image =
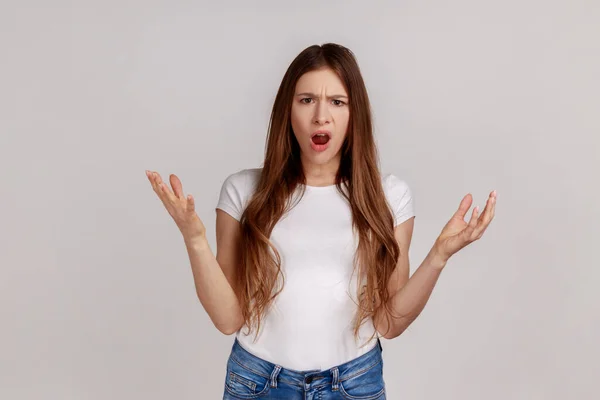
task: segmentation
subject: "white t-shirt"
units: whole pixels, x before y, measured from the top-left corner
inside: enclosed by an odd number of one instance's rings
[[[256,356],[286,368],[299,371],[327,369],[351,360],[367,352],[376,345],[376,339],[363,346],[375,331],[372,319],[367,319],[360,329],[360,341],[354,341],[353,322],[357,307],[357,274],[353,272],[353,261],[358,241],[352,230],[352,220],[351,211],[346,199],[338,192],[336,185],[322,187],[307,186],[303,197],[294,197],[295,206],[277,222],[270,237],[281,257],[281,268],[285,279],[283,289],[262,321],[258,339],[254,342],[254,330],[246,337],[247,326],[235,333],[242,347]],[[261,168],[241,170],[228,176],[222,186],[217,207],[239,220],[256,187]],[[386,198],[394,212],[394,227],[414,216],[412,194],[406,182],[391,174],[386,174],[381,177]]]

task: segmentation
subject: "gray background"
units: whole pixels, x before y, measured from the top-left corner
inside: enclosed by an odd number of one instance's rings
[[[403,177],[413,189],[417,218],[410,258],[414,272],[466,192],[474,194],[474,205],[483,206],[490,190],[498,190],[497,215],[483,238],[451,259],[421,317],[399,338],[384,342],[385,375],[390,399],[597,399],[600,320],[598,312],[600,276],[597,241],[599,237],[598,177],[600,86],[600,4],[596,1],[402,1],[391,3],[334,1],[268,2],[130,1],[2,1],[0,11],[0,170],[2,187],[0,213],[0,399],[214,399],[221,398],[226,360],[234,336],[224,336],[214,328],[195,295],[191,270],[179,231],[149,185],[144,169],[179,175],[186,194],[192,192],[214,248],[215,208],[222,180],[239,169],[261,166],[267,123],[275,93],[288,64],[306,46],[332,41],[348,46],[356,54],[371,96],[382,170]]]

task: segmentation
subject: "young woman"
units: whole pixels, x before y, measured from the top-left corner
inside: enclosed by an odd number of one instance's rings
[[[150,182],[182,233],[189,255],[198,297],[216,327],[225,334],[236,334],[227,364],[223,399],[371,399],[386,399],[380,336],[391,340],[400,335],[422,311],[441,272],[453,254],[481,237],[494,216],[496,193],[492,191],[481,217],[476,206],[467,224],[465,216],[472,203],[472,196],[467,193],[420,266],[409,279],[409,253],[415,215],[411,190],[404,180],[392,174],[380,174],[367,92],[353,53],[344,46],[330,44],[309,46],[294,59],[284,76],[275,100],[270,121],[263,167],[244,169],[228,175],[222,186],[216,212],[217,256],[213,255],[207,241],[205,227],[195,212],[194,197],[184,195],[180,179],[170,174],[170,189],[157,173],[146,171]]]

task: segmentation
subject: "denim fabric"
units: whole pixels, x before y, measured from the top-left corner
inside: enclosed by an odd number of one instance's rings
[[[359,357],[338,366],[325,370],[297,371],[284,368],[255,356],[244,349],[235,338],[227,365],[223,400],[254,399],[316,400],[382,400],[386,398],[383,370],[382,347],[378,338],[376,346],[368,352]]]

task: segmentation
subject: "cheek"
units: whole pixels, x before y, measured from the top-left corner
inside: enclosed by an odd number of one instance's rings
[[[310,123],[310,119],[307,123],[306,118],[306,112],[303,112],[303,110],[292,107],[290,119],[291,121],[292,128],[295,134],[301,134],[308,128],[306,128]]]
[[[340,120],[340,122],[342,122],[345,124],[347,124],[349,120],[349,114],[350,114],[348,106],[343,108],[339,109],[338,117]]]
[[[349,110],[347,109],[341,109],[335,116],[336,130],[345,135],[349,122]]]

